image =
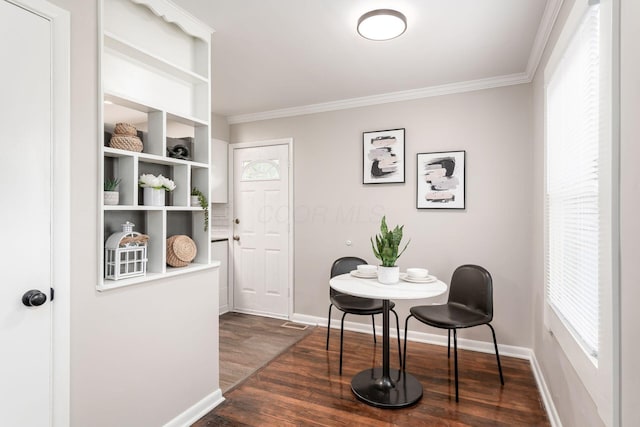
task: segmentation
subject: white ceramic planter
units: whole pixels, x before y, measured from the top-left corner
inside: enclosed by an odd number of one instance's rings
[[[399,274],[400,270],[398,266],[390,267],[378,266],[378,280],[380,283],[389,285],[391,284],[395,284],[399,282]]]
[[[143,202],[144,206],[165,206],[165,189],[156,189],[148,187],[144,187],[143,190]]]
[[[119,192],[117,191],[104,191],[104,199],[103,201],[104,205],[118,205],[119,203]]]
[[[200,207],[200,203],[198,197],[199,196],[190,196],[190,206],[193,207]]]

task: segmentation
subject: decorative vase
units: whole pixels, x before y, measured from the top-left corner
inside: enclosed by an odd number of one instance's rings
[[[119,203],[119,192],[117,191],[104,191],[104,195],[103,204],[106,205],[118,205]]]
[[[149,187],[143,187],[143,198],[144,206],[165,206],[165,189],[156,189]]]
[[[200,204],[198,196],[190,196],[190,206],[193,207],[200,207]]]
[[[400,270],[398,266],[390,267],[378,266],[378,280],[380,283],[389,285],[391,284],[395,284],[399,282],[399,274]]]

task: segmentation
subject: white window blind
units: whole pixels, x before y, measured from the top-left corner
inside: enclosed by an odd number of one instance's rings
[[[600,164],[600,63],[599,6],[588,7],[584,17],[547,84],[546,99],[547,116],[546,177],[546,198],[545,203],[547,243],[545,264],[547,301],[578,342],[590,356],[597,358],[599,341],[599,315],[600,207],[599,186],[601,169]]]

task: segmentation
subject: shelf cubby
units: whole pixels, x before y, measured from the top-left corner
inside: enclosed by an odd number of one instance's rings
[[[209,250],[210,232],[204,230],[204,213],[203,208],[190,206],[190,191],[195,186],[209,197],[210,149],[210,40],[212,30],[193,19],[171,2],[162,0],[103,0],[102,45],[103,135],[100,165],[102,179],[119,178],[119,205],[101,205],[101,239],[103,244],[111,234],[121,231],[121,225],[127,221],[135,224],[134,231],[148,235],[146,275],[119,280],[104,280],[104,246],[100,258],[101,271],[97,289],[102,291],[201,270],[212,266]],[[166,265],[166,239],[174,234],[185,234],[195,241],[198,251],[196,258],[187,267],[173,268]],[[164,176],[175,181],[176,187],[172,192],[165,192],[165,206],[145,206],[139,176],[147,173]],[[121,122],[135,125],[143,144],[142,152],[137,152],[109,147],[109,140],[116,124]],[[176,158],[175,145],[188,147],[186,158]]]

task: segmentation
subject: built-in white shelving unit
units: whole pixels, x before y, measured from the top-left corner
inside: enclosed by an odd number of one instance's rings
[[[149,235],[147,275],[120,280],[104,280],[104,247],[99,248],[101,269],[97,289],[101,291],[211,268],[210,232],[204,230],[204,212],[201,206],[190,206],[190,189],[196,187],[211,200],[210,187],[211,158],[210,131],[210,44],[212,30],[170,2],[163,0],[102,0],[102,40],[101,71],[103,100],[102,113],[104,129],[100,154],[100,171],[101,183],[108,178],[120,178],[118,206],[104,205],[100,196],[100,241],[102,245],[112,233],[120,231],[122,223],[129,221],[135,223],[135,231]],[[138,185],[139,176],[145,173],[161,174],[176,182],[176,190],[165,195],[165,207],[143,206],[142,190]],[[188,267],[172,268],[166,264],[166,239],[174,234],[185,234],[193,239],[197,247],[197,257]],[[142,134],[143,152],[134,152],[109,147],[110,134],[117,122],[132,123]],[[167,149],[178,143],[190,147],[190,160],[169,157]]]

